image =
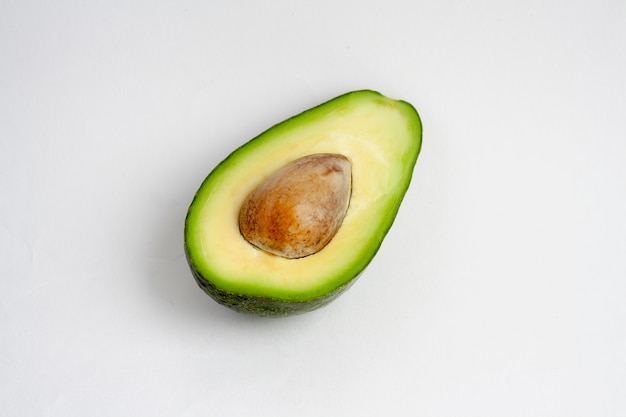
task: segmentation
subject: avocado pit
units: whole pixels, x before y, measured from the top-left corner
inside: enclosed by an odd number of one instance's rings
[[[350,202],[351,190],[351,164],[348,158],[339,154],[319,153],[302,157],[291,162],[279,169],[263,182],[246,198],[239,212],[239,226],[241,234],[250,244],[269,253],[291,259],[301,258],[319,252],[330,242],[341,226]]]

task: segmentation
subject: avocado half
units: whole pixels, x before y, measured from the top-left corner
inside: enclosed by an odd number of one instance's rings
[[[422,127],[418,112],[407,102],[388,98],[375,91],[363,90],[342,95],[275,125],[235,150],[214,169],[203,182],[190,205],[185,222],[185,252],[192,272],[199,286],[219,303],[238,311],[264,316],[283,316],[302,313],[324,306],[350,287],[373,258],[392,224],[408,187],[421,146]],[[283,166],[299,158],[316,153],[331,153],[345,155],[351,162],[352,187],[349,206],[340,227],[330,242],[319,252],[297,259],[289,259],[268,253],[252,245],[241,236],[238,220],[239,211],[247,197],[258,185]]]

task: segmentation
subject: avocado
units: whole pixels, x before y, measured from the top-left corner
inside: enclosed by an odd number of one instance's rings
[[[303,313],[324,306],[349,288],[374,257],[393,222],[411,180],[414,166],[421,148],[422,125],[417,111],[407,102],[388,98],[375,91],[362,90],[344,94],[275,125],[235,150],[208,175],[193,198],[185,220],[185,252],[191,271],[199,286],[217,302],[240,312],[276,317]]]

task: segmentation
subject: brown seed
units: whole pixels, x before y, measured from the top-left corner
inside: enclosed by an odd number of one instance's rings
[[[239,224],[242,236],[251,244],[267,252],[287,258],[300,258],[316,253],[328,244],[341,226],[349,205],[351,192],[351,163],[345,156],[338,154],[319,153],[306,156],[293,161],[278,170],[256,188],[247,198],[240,209]]]

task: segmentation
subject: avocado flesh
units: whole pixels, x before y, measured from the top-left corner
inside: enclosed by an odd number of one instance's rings
[[[415,109],[408,103],[388,98],[376,92],[365,90],[345,94],[293,117],[271,128],[234,151],[211,172],[199,189],[188,211],[185,228],[185,249],[192,272],[199,285],[218,302],[239,311],[268,316],[280,316],[306,312],[325,305],[349,287],[373,258],[392,224],[411,179],[414,166],[421,147],[421,122]],[[340,228],[330,242],[319,252],[303,258],[289,259],[267,253],[253,246],[243,238],[239,230],[238,217],[241,206],[249,194],[275,171],[300,157],[317,153],[334,153],[346,156],[352,162],[352,192],[349,206]]]

